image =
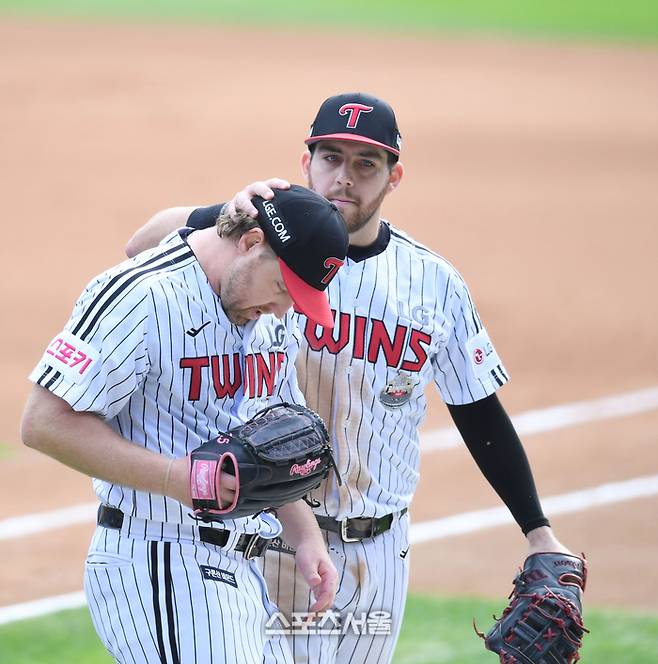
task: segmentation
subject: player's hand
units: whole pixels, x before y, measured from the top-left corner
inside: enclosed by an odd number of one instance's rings
[[[296,549],[295,562],[297,568],[311,589],[313,594],[314,602],[308,610],[313,613],[324,611],[333,606],[338,585],[338,573],[326,550],[323,541],[320,547],[316,541],[301,543]]]
[[[190,466],[188,457],[184,457],[173,460],[162,493],[176,499],[189,507],[192,507],[192,501],[190,487]],[[222,507],[232,504],[237,487],[236,477],[227,473],[223,473],[220,489],[220,496]]]
[[[274,195],[273,189],[286,189],[290,188],[290,183],[284,179],[278,178],[272,178],[262,181],[257,181],[250,184],[235,195],[232,200],[228,202],[225,211],[231,217],[235,216],[236,212],[244,213],[255,219],[258,213],[250,200],[255,196],[259,196],[267,200],[271,200]]]

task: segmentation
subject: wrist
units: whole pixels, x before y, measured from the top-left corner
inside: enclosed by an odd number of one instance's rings
[[[163,471],[163,495],[173,498],[186,506],[191,507],[192,503],[189,482],[189,466],[187,457],[168,459]]]
[[[541,526],[528,532],[526,536],[530,549],[530,553],[547,552],[556,552],[574,555],[565,546],[560,543],[549,526]]]

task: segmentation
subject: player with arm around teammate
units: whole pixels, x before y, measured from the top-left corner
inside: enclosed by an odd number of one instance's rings
[[[289,310],[292,303],[320,324],[332,324],[324,289],[344,260],[348,240],[344,223],[335,206],[303,187],[294,187],[263,204],[257,219],[221,217],[211,229],[180,233],[167,244],[118,265],[93,279],[80,297],[66,326],[51,342],[29,378],[34,382],[22,419],[23,442],[92,477],[101,506],[85,569],[85,590],[96,631],[117,662],[262,662],[266,652],[277,661],[291,661],[285,640],[267,640],[264,626],[273,611],[257,561],[272,538],[282,534],[298,550],[297,559],[302,576],[315,587],[317,610],[332,605],[337,577],[314,517],[304,500],[282,506],[277,517],[268,512],[201,525],[192,515],[189,456],[202,443],[246,421],[272,401],[302,401],[293,366],[300,339]],[[235,496],[236,482],[225,476],[219,503],[228,506]]]
[[[424,388],[434,382],[478,466],[511,511],[527,538],[529,554],[542,551],[569,552],[555,537],[543,513],[523,447],[495,393],[509,378],[479,317],[465,282],[451,264],[381,217],[382,202],[401,182],[400,137],[393,109],[379,98],[358,92],[327,98],[316,115],[301,163],[310,187],[338,205],[351,235],[346,264],[327,290],[336,325],[332,331],[323,330],[301,314],[302,345],[297,364],[300,385],[307,401],[327,421],[343,484],[331,476],[313,495],[319,504],[315,512],[341,579],[334,607],[341,618],[337,634],[293,634],[292,645],[296,662],[390,662],[402,620],[408,580],[408,508],[417,484],[420,453],[418,432],[426,407]],[[265,557],[264,570],[272,596],[286,614],[307,611],[312,598],[287,552],[270,550]],[[129,254],[161,238],[166,231],[185,223],[200,228],[210,223],[220,206],[205,208],[171,208],[157,214],[128,242]],[[270,197],[274,187],[287,187],[285,181],[273,180],[250,185],[227,204],[227,212],[254,214],[251,196]]]

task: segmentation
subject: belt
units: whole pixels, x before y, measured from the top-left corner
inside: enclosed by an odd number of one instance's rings
[[[316,515],[316,519],[321,529],[337,533],[340,535],[343,542],[355,542],[374,537],[387,531],[391,528],[394,518],[394,514],[389,514],[379,518],[369,517],[347,518],[340,521],[335,520],[330,517]],[[398,513],[401,518],[407,511],[406,507]]]
[[[243,553],[246,559],[251,559],[263,555],[269,546],[270,540],[262,537],[257,534],[241,534],[234,548],[235,551]],[[120,530],[124,520],[124,514],[120,509],[105,505],[100,505],[98,509],[97,520],[98,525],[108,528]],[[217,529],[199,526],[199,539],[205,543],[221,547],[226,546],[232,531],[221,529]]]

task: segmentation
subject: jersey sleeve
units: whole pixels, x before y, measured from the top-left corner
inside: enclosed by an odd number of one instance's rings
[[[199,230],[208,228],[214,225],[220,213],[224,203],[221,203],[210,206],[197,208],[190,214],[186,226]]]
[[[457,405],[475,402],[492,394],[510,379],[479,317],[464,280],[455,272],[450,278],[447,299],[443,311],[449,330],[447,338],[432,359],[436,383],[443,399],[448,404]]]
[[[142,381],[149,368],[147,342],[150,299],[148,290],[137,287],[127,288],[120,275],[108,273],[89,284],[77,301],[70,319],[62,331],[56,334],[45,350],[42,357],[28,378],[63,399],[76,411],[94,412],[106,419],[113,417],[121,410]]]

